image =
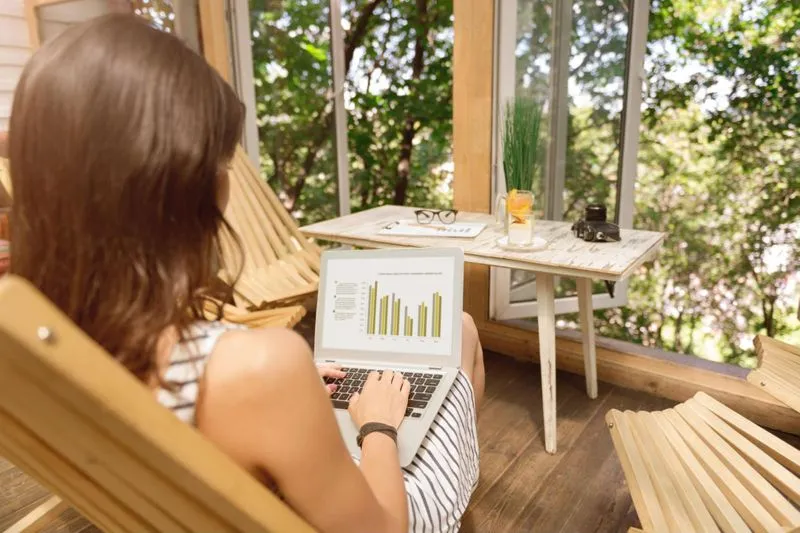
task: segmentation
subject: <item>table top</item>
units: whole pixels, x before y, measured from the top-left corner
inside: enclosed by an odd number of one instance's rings
[[[414,237],[377,234],[382,228],[395,221],[415,218],[414,207],[384,206],[303,227],[300,231],[311,237],[367,248],[406,247],[459,247],[463,249],[466,261],[493,266],[551,273],[560,275],[617,281],[629,276],[638,266],[655,256],[665,237],[664,233],[648,231],[621,229],[621,242],[607,243],[588,243],[575,237],[571,231],[571,223],[541,220],[536,222],[535,235],[548,241],[545,248],[530,252],[511,252],[498,247],[495,241],[504,235],[503,228],[496,223],[494,216],[480,213],[458,212],[457,222],[484,222],[488,226],[475,238]]]

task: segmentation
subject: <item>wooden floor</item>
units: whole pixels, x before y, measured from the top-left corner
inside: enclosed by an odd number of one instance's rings
[[[586,396],[583,377],[562,373],[558,374],[558,454],[545,454],[543,442],[539,366],[487,353],[487,391],[479,416],[479,434],[481,450],[481,477],[463,524],[462,532],[617,533],[639,523],[603,417],[609,409],[653,410],[664,409],[673,403],[641,393],[600,383],[598,399],[592,401]],[[10,464],[0,459],[0,531],[4,530],[47,497],[47,491]],[[77,533],[98,531],[71,509],[49,531]]]

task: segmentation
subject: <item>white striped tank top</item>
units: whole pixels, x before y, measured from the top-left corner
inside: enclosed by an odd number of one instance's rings
[[[479,469],[479,454],[473,389],[467,376],[460,373],[438,413],[415,458],[403,472],[409,508],[409,531],[414,533],[457,532],[473,491],[477,485]],[[184,422],[194,425],[199,382],[205,368],[207,358],[212,352],[221,334],[237,327],[217,322],[201,322],[192,326],[185,341],[176,345],[164,376],[166,382],[172,384],[172,390],[160,389],[158,393],[159,402],[170,409]]]

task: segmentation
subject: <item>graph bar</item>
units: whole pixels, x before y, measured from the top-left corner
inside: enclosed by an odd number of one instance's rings
[[[366,332],[370,335],[379,335],[415,337],[426,337],[441,338],[443,314],[442,307],[442,294],[437,291],[429,294],[422,302],[409,305],[409,296],[407,292],[380,294],[378,281],[372,281],[368,287],[366,318]],[[414,317],[412,309],[416,304],[417,312]]]
[[[392,335],[396,336],[400,335],[400,315],[401,301],[399,298],[395,300],[393,294],[393,300],[392,325]]]
[[[431,330],[432,328],[432,337],[441,337],[441,323],[442,319],[441,312],[442,297],[437,291],[433,296],[433,308]]]
[[[388,295],[381,297],[381,307],[380,330],[380,334],[385,336],[388,332],[389,312],[389,306]]]
[[[368,334],[375,334],[376,330],[376,318],[377,296],[378,284],[377,281],[369,287],[367,330]]]
[[[425,303],[420,303],[418,310],[418,336],[422,337],[427,336],[427,317],[428,315],[427,311],[427,307]]]

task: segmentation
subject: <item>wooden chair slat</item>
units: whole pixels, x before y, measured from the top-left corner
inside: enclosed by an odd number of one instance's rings
[[[796,411],[800,412],[800,348],[759,334],[754,341],[758,357],[758,367],[747,375],[748,381],[787,405]]]
[[[36,479],[44,486],[62,496],[81,511],[83,515],[105,531],[129,531],[156,532],[146,522],[142,521],[116,498],[103,490],[48,445],[39,439],[15,420],[0,410],[0,419],[3,429],[3,435],[0,441],[0,453],[17,466]],[[114,508],[113,517],[108,511]]]
[[[25,435],[9,438],[5,422],[0,433],[0,445],[19,466],[43,481],[101,527],[110,531],[153,531],[163,529],[151,520],[154,516],[152,509],[139,511],[136,506],[145,504],[125,492],[115,493],[111,475],[101,475],[87,465],[72,465],[72,444],[66,447],[70,458],[53,451],[67,439],[82,440],[65,426],[46,431],[42,426],[50,421],[46,412],[59,413],[56,404],[101,428],[93,435],[104,442],[95,445],[101,454],[114,449],[130,460],[118,467],[104,456],[100,464],[118,479],[125,479],[134,463],[139,471],[159,478],[159,506],[173,510],[171,516],[186,530],[197,530],[193,519],[186,518],[186,513],[199,509],[219,523],[222,531],[250,532],[283,531],[311,531],[310,527],[256,480],[198,433],[156,402],[153,393],[115,361],[23,280],[10,276],[0,280],[0,357],[3,370],[11,370],[38,387],[17,388],[12,395],[0,393],[0,411],[22,413],[32,418],[25,421],[42,445],[23,448],[18,441]],[[46,403],[29,409],[21,406],[26,397]],[[47,393],[33,390],[47,383]],[[180,486],[182,490],[168,491],[169,486]],[[11,383],[3,376],[4,386]]]
[[[669,532],[669,528],[647,468],[643,461],[641,452],[634,439],[626,416],[618,410],[611,410],[606,416],[606,420],[609,425],[613,442],[623,468],[637,512],[645,530],[654,533]]]
[[[701,404],[759,447],[774,459],[796,475],[800,475],[800,451],[793,447],[725,405],[703,392],[698,392],[693,399]]]
[[[649,442],[648,448],[658,455],[666,467],[666,475],[672,478],[677,494],[681,497],[691,524],[690,530],[699,533],[718,533],[720,530],[706,506],[700,494],[695,487],[685,467],[682,463],[676,452],[669,444],[669,440],[652,414],[648,412],[641,412],[636,414],[640,425],[639,431]]]
[[[235,180],[241,195],[240,203],[235,206],[238,211],[246,214],[246,218],[254,228],[263,231],[266,236],[274,258],[279,259],[295,251],[288,233],[281,223],[278,217],[270,217],[269,207],[259,202],[260,192],[253,184],[251,180]],[[236,156],[234,164],[237,171],[242,174],[246,172],[244,168],[250,161]],[[282,240],[279,232],[287,237]]]
[[[774,531],[781,527],[777,520],[770,514],[759,499],[752,495],[733,472],[719,459],[713,449],[708,446],[703,440],[677,411],[671,409],[664,412],[667,419],[675,428],[696,455],[701,463],[742,517],[753,530],[762,533]]]
[[[690,400],[684,403],[690,409],[710,428],[734,447],[748,463],[754,467],[774,486],[778,489],[797,505],[800,505],[800,479],[753,443],[738,433],[721,419],[703,405],[695,400]]]
[[[660,454],[646,452],[656,450],[653,438],[657,436],[649,433],[646,427],[635,413],[625,412],[626,419],[632,431],[632,435],[653,483],[660,506],[664,513],[669,530],[673,533],[681,533],[694,530],[687,511],[668,467]]]
[[[750,529],[731,503],[697,458],[683,438],[669,421],[663,412],[653,412],[651,416],[665,436],[667,441],[686,469],[709,512],[714,518],[717,524],[724,533],[750,533]]]
[[[225,216],[242,241],[245,256],[243,268],[245,272],[263,269],[271,273],[255,283],[239,280],[235,288],[237,305],[243,304],[257,307],[263,305],[290,304],[315,292],[318,286],[321,252],[318,246],[302,235],[296,223],[267,183],[263,181],[242,148],[238,146],[234,159],[230,179],[230,199]],[[221,238],[223,251],[226,261],[232,261],[234,250],[231,237],[223,234]]]
[[[775,373],[768,368],[761,367],[748,373],[746,379],[755,386],[760,388],[794,410],[800,412],[800,396],[796,386],[786,381],[779,375]]]
[[[18,419],[27,421],[31,431],[40,436],[47,442],[58,442],[60,454],[76,468],[140,512],[146,522],[152,524],[160,531],[189,532],[204,528],[220,531],[231,531],[211,513],[198,506],[161,507],[175,492],[183,492],[183,488],[141,464],[129,450],[90,419],[86,419],[73,409],[68,399],[60,397],[49,382],[37,382],[36,378],[0,362],[0,401],[11,415]]]
[[[690,406],[684,404],[676,406],[675,410],[694,430],[716,454],[726,466],[748,490],[770,513],[780,525],[785,526],[800,523],[800,512],[774,487],[741,455],[729,444],[704,422]]]

